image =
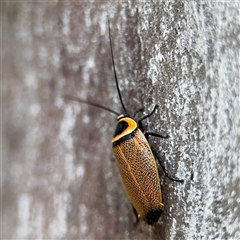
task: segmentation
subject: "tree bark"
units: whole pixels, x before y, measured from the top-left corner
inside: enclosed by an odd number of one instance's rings
[[[239,49],[240,43],[239,4],[231,2],[187,1],[156,1],[144,2],[132,1],[116,3],[99,1],[94,3],[70,2],[1,2],[2,19],[2,197],[2,238],[7,239],[202,239],[240,239],[239,219],[240,179],[239,159],[240,121]],[[123,112],[114,81],[108,31],[108,19],[110,21],[115,63],[123,101],[131,117],[142,107],[144,111],[136,114],[136,119],[152,110],[155,105],[159,105],[156,113],[144,121],[144,130],[170,136],[166,139],[149,138],[150,145],[156,149],[168,173],[184,180],[183,184],[169,180],[160,168],[164,211],[158,222],[152,228],[142,221],[134,227],[135,218],[130,204],[123,190],[111,149],[111,140],[116,124],[116,116],[92,106],[64,100],[62,96],[66,94],[90,100],[119,112]]]

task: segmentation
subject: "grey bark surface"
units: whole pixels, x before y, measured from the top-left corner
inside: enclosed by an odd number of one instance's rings
[[[129,1],[120,3],[102,2],[94,3],[52,2],[2,2],[1,8],[2,40],[1,74],[2,78],[1,99],[2,117],[1,176],[2,192],[1,199],[2,239],[228,239],[240,239],[240,181],[239,154],[240,130],[240,107],[239,54],[240,38],[239,3],[202,1],[159,1],[139,2]],[[63,100],[62,95],[67,94],[91,100],[113,109],[118,112],[122,111],[115,84],[110,53],[107,19],[110,19],[115,63],[123,100],[131,116],[143,106],[143,114],[149,113],[156,104],[160,105],[156,113],[144,122],[144,130],[169,135],[168,139],[149,138],[150,144],[156,149],[169,174],[186,180],[183,184],[170,181],[160,168],[164,211],[158,222],[153,226],[148,226],[142,220],[137,226],[133,225],[135,218],[130,204],[123,190],[111,149],[111,139],[116,123],[116,116],[91,106]]]

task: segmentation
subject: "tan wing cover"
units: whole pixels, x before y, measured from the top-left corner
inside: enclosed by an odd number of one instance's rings
[[[133,138],[127,140],[120,143],[120,145],[113,146],[113,150],[119,170],[121,178],[122,183],[124,187],[126,193],[130,201],[136,210],[139,218],[144,217],[148,212],[154,210],[163,208],[162,197],[160,185],[160,181],[157,166],[155,160],[150,147],[145,137],[142,132],[138,129],[136,129],[136,132]]]

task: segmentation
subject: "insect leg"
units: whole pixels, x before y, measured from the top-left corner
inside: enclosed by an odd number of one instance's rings
[[[182,182],[183,184],[184,180],[182,179],[180,179],[170,176],[166,170],[165,167],[161,161],[156,151],[151,146],[151,149],[155,158],[161,166],[165,174],[165,176],[169,178],[170,180],[178,182]]]
[[[142,121],[147,118],[151,116],[155,111],[158,106],[159,105],[155,105],[153,110],[152,111],[152,112],[145,116],[144,116],[140,119],[139,119],[137,123],[138,123],[138,127],[143,133],[143,128]]]
[[[141,108],[137,110],[133,116],[134,118],[136,115],[136,114],[143,111],[143,108]]]
[[[148,142],[148,137],[151,136],[153,136],[163,138],[167,138],[170,136],[166,135],[162,135],[154,133],[148,132],[147,132],[144,134]]]
[[[139,121],[138,119],[138,123],[140,120],[140,122],[145,119],[151,116],[155,111],[158,106],[159,105],[155,105],[153,110],[152,111],[152,112],[145,116],[143,116]]]
[[[138,215],[136,210],[133,206],[132,204],[133,211],[136,218],[136,222],[135,220],[134,225],[137,225],[139,221]]]
[[[151,147],[153,153],[155,157],[155,158],[161,166],[166,176],[167,177],[173,181],[180,182],[184,182],[184,180],[172,177],[168,174],[165,168],[158,155],[157,156],[157,152]],[[138,120],[138,126],[141,131],[143,131],[143,127],[141,121],[151,116],[155,111],[158,106],[159,105],[155,105],[154,110],[153,108],[152,112]],[[167,135],[164,136],[159,134],[148,132],[147,132],[144,134],[148,142],[148,137],[151,136],[153,136],[162,138],[166,138],[170,137]]]

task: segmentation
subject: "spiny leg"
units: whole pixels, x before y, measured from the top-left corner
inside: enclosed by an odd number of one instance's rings
[[[166,177],[167,177],[171,180],[176,182],[180,182],[183,183],[184,181],[183,179],[179,179],[175,177],[170,176],[166,170],[165,167],[161,161],[156,151],[151,147],[153,153],[158,162],[161,166],[164,172]]]
[[[138,120],[138,127],[143,133],[143,128],[142,121],[147,118],[151,116],[155,111],[158,106],[159,105],[155,105],[153,111],[152,109],[152,113],[151,111],[148,115],[142,117],[142,118]]]

